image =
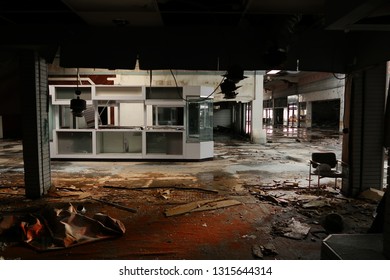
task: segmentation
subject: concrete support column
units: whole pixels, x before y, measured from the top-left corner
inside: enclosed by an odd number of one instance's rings
[[[383,244],[383,251],[386,258],[390,259],[390,193],[389,189],[385,192],[385,204],[384,223]],[[388,164],[387,170],[388,174],[387,181],[387,187],[388,189],[389,187],[389,176],[390,168]]]
[[[255,72],[254,79],[254,98],[252,102],[251,119],[251,139],[252,143],[261,144],[266,143],[266,131],[263,127],[263,75],[260,75]]]
[[[311,128],[312,126],[312,102],[310,101],[309,100],[306,104],[306,128]]]
[[[344,194],[355,197],[368,188],[382,189],[383,185],[384,151],[383,143],[384,135],[384,120],[386,85],[386,65],[385,63],[363,71],[354,74],[352,81],[350,99],[349,125],[345,124],[349,132],[349,136],[344,138],[343,145],[347,145],[348,149],[343,148],[343,152],[348,151],[349,176],[347,180],[348,184],[343,184],[342,190]]]
[[[345,106],[345,102],[344,98],[340,97],[340,104],[339,121],[339,132],[342,132],[344,128],[344,114]]]
[[[48,84],[47,86],[48,77],[47,64],[43,59],[39,58],[37,54],[33,52],[23,52],[20,56],[20,69],[22,102],[23,140],[23,152],[26,196],[29,198],[38,198],[47,193],[51,185],[50,155],[49,150],[49,135],[48,112]]]

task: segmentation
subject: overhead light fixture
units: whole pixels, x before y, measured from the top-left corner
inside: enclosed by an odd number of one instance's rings
[[[265,73],[271,75],[279,73],[281,70],[271,70]]]
[[[74,117],[82,117],[84,116],[84,112],[86,109],[86,101],[82,99],[80,99],[81,91],[78,86],[79,82],[79,75],[78,71],[79,71],[77,68],[77,85],[75,91],[76,98],[72,99],[70,103],[70,108]]]

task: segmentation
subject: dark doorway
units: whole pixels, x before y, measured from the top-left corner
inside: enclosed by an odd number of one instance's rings
[[[283,125],[284,119],[284,108],[276,108],[274,109],[275,117],[275,125]]]
[[[337,130],[339,129],[340,113],[340,99],[333,100],[319,101],[312,102],[312,127],[315,128],[333,129]]]

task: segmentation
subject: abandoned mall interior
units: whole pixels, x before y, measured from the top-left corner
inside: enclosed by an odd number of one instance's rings
[[[4,3],[0,13],[1,42],[0,51],[0,259],[42,260],[85,259],[139,260],[178,259],[211,260],[382,260],[390,258],[390,195],[388,191],[388,149],[390,142],[390,104],[387,100],[390,72],[390,4],[386,1],[285,0],[265,1],[232,0],[222,1],[157,0],[111,1],[72,0],[34,1],[20,0]]]

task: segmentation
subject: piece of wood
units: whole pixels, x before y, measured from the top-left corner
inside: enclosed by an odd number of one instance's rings
[[[168,189],[187,190],[192,190],[208,192],[213,193],[218,193],[218,191],[216,190],[211,190],[202,188],[192,187],[187,187],[169,186],[154,186],[136,187],[117,186],[110,186],[106,185],[108,186],[103,186],[103,188],[123,189],[126,190],[139,190],[158,189]]]
[[[165,215],[167,216],[171,216],[183,214],[191,211],[196,208],[201,206],[209,202],[215,201],[214,199],[212,200],[204,200],[192,202],[182,205],[181,205],[168,209],[165,210]]]
[[[192,202],[182,205],[181,205],[168,209],[165,210],[165,215],[168,216],[172,216],[179,215],[191,212],[204,211],[213,210],[215,209],[227,207],[235,205],[242,204],[242,203],[236,200],[223,198],[218,198],[220,199],[204,200]]]
[[[191,212],[206,211],[218,209],[242,204],[242,203],[236,200],[230,199],[225,200],[216,202],[211,202],[204,205],[191,211]]]
[[[126,206],[115,203],[109,201],[93,198],[91,197],[90,199],[106,204],[117,208],[120,209],[128,211],[133,213],[137,213],[137,210],[132,208],[130,208]]]
[[[91,197],[92,197],[91,193],[87,192],[82,192],[84,193],[80,194],[78,198],[81,199],[85,199]]]

